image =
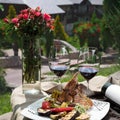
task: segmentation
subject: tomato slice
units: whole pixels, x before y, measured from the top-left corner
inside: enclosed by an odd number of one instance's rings
[[[51,107],[51,103],[48,101],[43,101],[42,104],[42,109],[49,109]]]

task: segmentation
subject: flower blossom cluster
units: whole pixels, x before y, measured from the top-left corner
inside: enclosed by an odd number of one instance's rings
[[[100,27],[99,23],[87,22],[82,22],[80,23],[79,23],[75,26],[74,31],[74,32],[78,37],[80,42],[80,46],[89,45],[87,46],[94,47],[99,47],[100,41],[99,40],[101,31],[101,27]]]
[[[80,38],[85,39],[83,38],[89,37],[87,38],[91,37],[94,37],[98,35],[99,35],[101,30],[99,25],[98,24],[94,24],[89,22],[87,23],[81,23],[74,29],[74,33],[78,34]]]
[[[37,9],[26,8],[28,9],[21,10],[19,15],[18,15],[14,18],[10,20],[6,18],[4,20],[5,22],[10,24],[17,30],[21,33],[30,34],[34,34],[34,35],[38,34],[42,34],[41,33],[46,31],[44,30],[52,30],[50,31],[54,30],[54,21],[49,14],[44,13],[44,14],[41,12],[40,7],[35,8]]]

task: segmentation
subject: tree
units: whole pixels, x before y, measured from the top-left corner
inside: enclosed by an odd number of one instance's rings
[[[120,54],[120,23],[119,25],[120,19],[120,6],[119,8],[120,4],[120,1],[116,0],[104,0],[104,16],[106,27],[109,31],[109,33],[112,37],[111,41],[112,40],[111,44],[112,43],[114,43],[114,45],[118,50]]]
[[[60,21],[60,17],[58,16],[56,16],[54,26],[55,27],[54,32],[54,37],[57,39],[59,39],[67,41],[69,36],[67,34],[65,31],[63,26],[61,22]]]
[[[90,18],[91,23],[96,24],[100,24],[101,23],[99,18],[97,18],[95,11],[92,15],[91,20]]]
[[[10,19],[14,18],[16,15],[16,11],[13,5],[10,5],[8,11],[8,16],[6,16]]]
[[[103,3],[104,13],[106,16],[108,12],[109,13],[111,10],[114,14],[116,11],[115,7],[118,8],[119,8],[120,4],[119,0],[104,0]]]
[[[16,11],[13,5],[10,5],[8,10],[8,14],[7,18],[10,19],[14,18],[16,15]],[[14,52],[14,56],[18,56],[18,44],[15,40],[12,44],[13,50]]]

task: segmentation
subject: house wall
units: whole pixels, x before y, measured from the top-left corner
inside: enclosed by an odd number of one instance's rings
[[[69,6],[69,8],[64,15],[64,21],[61,22],[64,24],[66,32],[70,35],[72,35],[72,31],[74,23],[80,21],[89,21],[91,18],[94,12],[95,12],[98,18],[101,18],[103,14],[103,11],[102,6],[96,5],[96,6],[91,4],[89,1],[84,1],[80,4],[75,4],[71,6]]]

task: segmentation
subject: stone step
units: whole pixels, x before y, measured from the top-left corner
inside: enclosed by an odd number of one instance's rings
[[[12,115],[12,112],[10,112],[0,115],[0,120],[10,120]]]

